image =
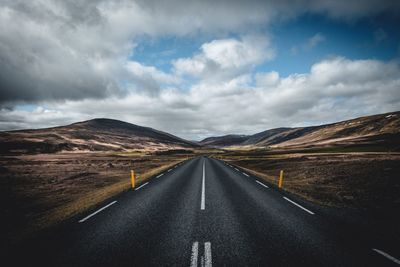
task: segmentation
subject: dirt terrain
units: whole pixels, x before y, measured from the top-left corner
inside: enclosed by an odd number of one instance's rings
[[[284,189],[314,202],[329,206],[346,207],[367,210],[371,210],[400,208],[400,153],[371,153],[361,152],[339,153],[315,153],[285,152],[276,153],[269,151],[264,152],[246,151],[232,151],[218,157],[244,168],[276,185],[280,170],[284,170]]]
[[[130,188],[130,169],[136,170],[138,184],[142,182],[149,177],[178,162],[186,159],[190,154],[171,153],[173,155],[158,155],[151,153],[131,152],[129,153],[63,153],[10,156],[0,156],[0,206],[2,217],[8,219],[3,222],[3,237],[10,242],[15,242],[51,225],[55,224],[97,204],[102,201],[118,193]]]

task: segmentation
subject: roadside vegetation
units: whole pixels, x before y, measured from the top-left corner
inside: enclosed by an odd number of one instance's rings
[[[34,234],[93,207],[111,197],[131,188],[130,169],[134,170],[136,174],[136,181],[139,185],[154,175],[192,156],[191,151],[174,154],[158,155],[154,153],[139,151],[131,151],[133,152],[61,153],[26,155],[0,156],[0,179],[1,183],[0,192],[0,206],[2,214],[7,220],[4,224],[7,242],[17,242]]]
[[[280,170],[284,170],[284,176],[283,189],[295,194],[303,198],[318,204],[336,207],[346,207],[364,210],[374,210],[391,209],[400,207],[400,180],[398,175],[400,171],[400,153],[392,152],[362,152],[358,150],[343,149],[350,152],[344,152],[339,148],[325,148],[320,151],[314,150],[295,150],[291,151],[277,150],[231,150],[216,157],[227,161],[242,168],[274,185],[277,183]]]

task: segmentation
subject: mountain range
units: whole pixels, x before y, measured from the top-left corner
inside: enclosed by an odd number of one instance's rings
[[[215,137],[209,137],[199,142],[199,144],[208,146],[224,148],[230,147],[245,148],[303,148],[316,147],[361,145],[366,146],[376,145],[391,148],[399,148],[400,144],[400,112],[389,113],[362,117],[335,123],[308,127],[282,128],[271,129],[251,135],[230,135]]]
[[[210,137],[198,142],[189,141],[165,132],[121,121],[101,118],[75,123],[69,125],[42,129],[35,129],[0,132],[0,154],[36,153],[75,152],[106,151],[128,151],[137,150],[150,152],[155,151],[187,149],[192,149],[202,147],[248,149],[269,148],[298,148],[348,146],[378,146],[393,150],[400,150],[400,112],[389,113],[362,117],[350,120],[329,124],[316,126],[272,129],[251,135],[229,135],[214,137]]]

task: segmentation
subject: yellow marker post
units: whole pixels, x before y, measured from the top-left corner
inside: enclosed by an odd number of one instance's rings
[[[131,180],[132,188],[135,188],[135,175],[134,170],[131,170]]]
[[[283,177],[284,173],[282,169],[280,172],[279,182],[278,183],[278,188],[281,188],[282,186],[283,181]]]

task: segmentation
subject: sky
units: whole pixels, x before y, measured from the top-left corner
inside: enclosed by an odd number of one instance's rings
[[[0,0],[0,130],[50,127],[96,118],[112,118],[165,131],[190,140],[200,140],[207,137],[229,134],[252,134],[272,128],[318,125],[363,116],[400,110],[400,1],[394,0],[295,0],[201,0],[158,0],[31,0]]]

